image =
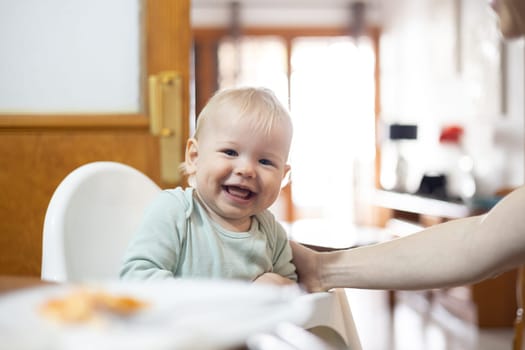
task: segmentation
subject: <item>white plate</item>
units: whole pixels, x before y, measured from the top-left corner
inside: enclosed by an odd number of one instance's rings
[[[83,286],[119,295],[126,295],[150,302],[149,307],[133,316],[124,318],[114,317],[104,318],[104,322],[95,324],[59,325],[44,318],[38,311],[40,305],[51,299],[64,296],[72,292],[79,285],[46,286],[0,296],[0,343],[4,349],[20,350],[49,349],[57,350],[68,349],[125,350],[141,349],[224,349],[241,345],[249,336],[259,332],[271,331],[280,322],[302,323],[310,317],[312,311],[308,304],[303,302],[302,291],[295,286],[287,287],[262,286],[244,282],[217,280],[169,280],[163,281],[131,283],[127,282],[89,283]]]

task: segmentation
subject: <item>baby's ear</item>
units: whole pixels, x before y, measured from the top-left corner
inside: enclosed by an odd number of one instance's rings
[[[281,188],[283,188],[289,184],[291,176],[291,166],[288,164],[286,164],[284,169],[283,176],[281,184]]]
[[[189,138],[186,144],[185,159],[185,170],[188,175],[194,174],[196,171],[196,164],[198,157],[198,143],[196,139],[192,138]]]

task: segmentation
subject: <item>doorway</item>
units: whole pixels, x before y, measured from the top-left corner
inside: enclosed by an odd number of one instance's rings
[[[218,35],[217,45],[210,45],[210,33],[197,32],[194,38],[200,50],[205,46],[216,51],[216,89],[247,85],[264,86],[272,89],[285,105],[289,106],[294,124],[294,138],[290,159],[292,167],[291,185],[283,189],[281,196],[271,209],[279,220],[290,223],[304,222],[307,226],[316,221],[331,222],[340,226],[342,220],[347,225],[356,222],[356,199],[363,188],[374,188],[376,150],[375,125],[377,91],[376,74],[376,44],[372,36],[361,37],[357,40],[342,32],[307,33],[278,31],[259,32],[250,34],[248,29],[245,34],[236,38]],[[204,81],[196,64],[196,82]],[[208,45],[202,45],[205,36],[208,41]],[[202,51],[197,50],[196,55],[204,56]],[[197,84],[197,99],[200,91]]]

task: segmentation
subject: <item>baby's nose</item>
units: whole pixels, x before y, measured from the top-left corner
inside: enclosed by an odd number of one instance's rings
[[[255,167],[251,161],[247,160],[243,160],[239,159],[238,163],[236,165],[235,173],[238,175],[245,177],[255,177]]]

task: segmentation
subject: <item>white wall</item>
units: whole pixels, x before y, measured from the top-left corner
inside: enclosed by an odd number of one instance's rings
[[[489,194],[502,187],[521,185],[524,180],[524,122],[525,118],[524,101],[524,44],[523,39],[506,43],[507,56],[501,54],[501,40],[497,27],[496,18],[484,0],[463,0],[458,13],[453,1],[433,0],[398,0],[385,6],[384,30],[381,43],[382,81],[382,118],[387,122],[413,122],[419,124],[422,138],[418,145],[419,157],[415,160],[420,166],[419,171],[432,167],[441,146],[438,141],[441,125],[456,123],[465,127],[464,147],[473,160],[480,194]]]

